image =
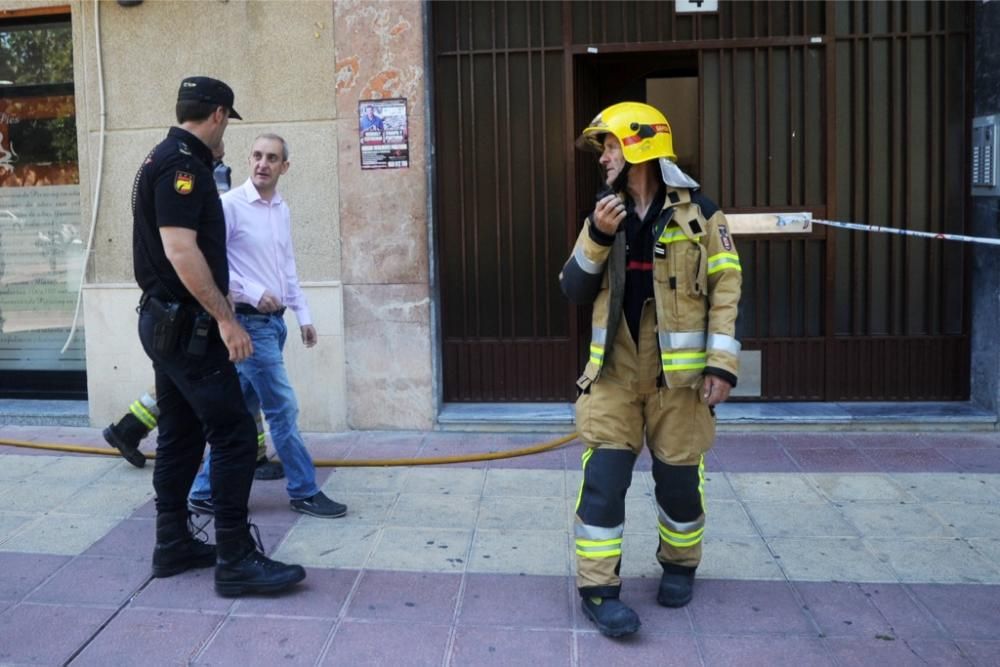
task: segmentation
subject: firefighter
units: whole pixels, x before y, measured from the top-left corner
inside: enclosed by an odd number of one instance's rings
[[[594,306],[589,360],[577,384],[576,425],[586,448],[582,457],[584,473],[575,518],[576,581],[585,615],[607,636],[617,637],[634,633],[641,624],[637,614],[619,599],[621,553],[626,497],[636,459],[646,441],[651,452],[658,520],[659,545],[656,557],[663,569],[656,600],[665,607],[682,607],[692,599],[695,572],[701,560],[705,516],[703,490],[705,452],[712,446],[715,430],[714,406],[726,400],[737,382],[739,345],[735,333],[742,267],[724,214],[676,164],[670,126],[661,111],[642,103],[626,102],[607,107],[582,132],[577,147],[598,151],[606,185],[587,220],[560,275],[561,289],[572,302]]]

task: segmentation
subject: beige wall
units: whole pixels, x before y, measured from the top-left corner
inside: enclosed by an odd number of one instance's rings
[[[101,0],[99,14],[106,129],[102,137],[94,2],[57,3],[0,0],[0,10],[30,6],[70,4],[73,20],[82,202],[87,229],[102,139],[104,152],[99,214],[85,300],[89,394],[92,421],[100,426],[122,411],[131,395],[144,390],[150,379],[141,371],[124,373],[117,359],[141,366],[144,359],[134,359],[137,346],[122,336],[134,335],[130,195],[136,168],[173,122],[174,99],[181,78],[198,73],[223,79],[232,86],[243,121],[232,121],[226,135],[227,159],[237,184],[247,177],[246,158],[252,138],[260,132],[278,132],[290,142],[292,167],[279,186],[291,208],[300,280],[314,286],[307,291],[313,311],[325,313],[316,326],[331,350],[304,357],[290,350],[287,364],[300,397],[315,399],[303,407],[303,426],[315,430],[431,427],[433,420],[426,179],[422,7],[418,1],[223,0],[219,1],[149,0],[133,8]],[[362,172],[359,167],[357,107],[359,98],[407,97],[411,167],[404,169]]]

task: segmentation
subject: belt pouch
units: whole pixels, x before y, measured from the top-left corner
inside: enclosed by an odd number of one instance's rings
[[[162,302],[152,297],[149,301],[151,313],[155,318],[153,349],[159,354],[171,354],[176,351],[183,330],[186,322],[185,312],[180,303],[176,302]]]

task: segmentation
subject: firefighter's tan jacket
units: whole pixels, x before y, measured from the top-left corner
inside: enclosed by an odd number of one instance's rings
[[[725,216],[712,202],[697,191],[668,187],[664,210],[654,227],[653,283],[661,367],[666,385],[671,388],[697,387],[706,373],[727,379],[736,386],[740,345],[734,336],[741,288],[741,267],[738,254]],[[561,288],[572,302],[593,305],[592,332],[589,361],[580,380],[581,389],[598,380],[613,351],[612,345],[623,315],[626,262],[625,233],[617,234],[611,246],[602,245],[592,238],[590,228],[593,222],[588,218],[560,275]]]

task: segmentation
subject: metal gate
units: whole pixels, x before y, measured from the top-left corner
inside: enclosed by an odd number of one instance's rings
[[[573,134],[603,106],[624,99],[644,99],[644,82],[653,77],[698,77],[697,159],[691,168],[707,193],[729,213],[810,210],[814,215],[929,231],[962,232],[965,226],[965,128],[968,122],[969,8],[965,3],[724,2],[716,14],[677,15],[672,2],[431,2],[435,67],[436,222],[442,300],[444,395],[446,401],[567,400],[589,335],[587,313],[567,307],[555,278],[589,207],[598,181],[591,158],[572,151]],[[761,353],[761,400],[944,400],[968,398],[969,366],[965,249],[939,242],[817,229],[806,235],[738,237],[744,268],[744,293],[738,326],[744,349]]]

